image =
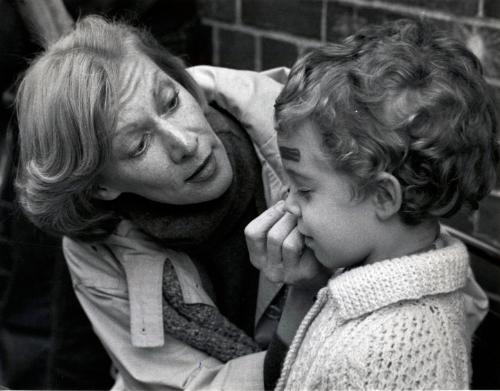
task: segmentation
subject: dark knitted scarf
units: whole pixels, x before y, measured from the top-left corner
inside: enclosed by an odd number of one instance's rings
[[[243,232],[246,225],[265,207],[260,176],[261,169],[252,145],[245,131],[226,114],[210,109],[207,119],[225,147],[234,172],[234,179],[228,190],[216,200],[192,205],[170,205],[156,202],[131,194],[123,194],[114,203],[115,210],[170,248],[186,252],[204,268],[213,286],[218,308],[202,304],[187,304],[183,302],[181,289],[173,265],[167,260],[164,267],[163,290],[163,307],[165,332],[224,362],[234,358],[260,350],[257,344],[248,336],[252,334],[257,292],[258,272],[250,264]]]

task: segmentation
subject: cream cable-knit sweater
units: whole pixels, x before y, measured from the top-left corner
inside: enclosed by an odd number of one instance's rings
[[[326,287],[319,292],[317,301],[304,319],[290,348],[276,390],[411,389],[451,389],[468,388],[471,374],[469,354],[470,350],[470,336],[466,329],[463,288],[470,271],[466,247],[456,239],[442,235],[443,247],[423,253],[384,261],[352,269],[332,278]]]

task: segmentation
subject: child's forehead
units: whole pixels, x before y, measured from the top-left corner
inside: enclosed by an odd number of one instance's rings
[[[320,128],[313,119],[309,118],[302,118],[300,119],[286,120],[282,120],[277,126],[278,138],[278,142],[280,142],[280,139],[288,142],[292,139],[297,137],[297,135],[304,135],[309,138],[312,133],[319,134]]]
[[[314,156],[317,158],[324,158],[325,156],[322,139],[319,128],[311,121],[306,121],[299,127],[294,127],[285,131],[278,132],[278,146],[281,157],[284,161],[295,162],[302,162],[309,159]]]

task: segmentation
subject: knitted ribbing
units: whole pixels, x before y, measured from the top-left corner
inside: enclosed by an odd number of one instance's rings
[[[470,375],[469,360],[470,341],[465,326],[464,296],[461,289],[465,284],[468,272],[468,257],[464,246],[456,240],[445,236],[446,246],[441,249],[355,268],[333,278],[320,293],[317,301],[302,323],[287,355],[277,389],[317,390],[336,389],[447,389],[468,388]]]
[[[300,344],[304,339],[306,333],[307,333],[311,323],[320,312],[326,303],[327,302],[328,294],[327,288],[323,288],[318,292],[317,299],[313,306],[306,315],[298,328],[292,344],[289,349],[283,365],[282,372],[275,389],[280,390],[284,389],[285,382],[289,374],[292,365],[296,358],[301,346]]]

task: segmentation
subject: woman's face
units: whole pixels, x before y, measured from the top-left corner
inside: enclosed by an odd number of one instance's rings
[[[113,152],[111,161],[106,165],[100,179],[99,189],[96,195],[100,199],[112,200],[122,193],[134,193],[154,201],[172,204],[191,204],[212,200],[223,194],[232,181],[233,173],[225,148],[214,132],[204,116],[203,109],[188,91],[167,75],[150,59],[143,55],[138,55],[125,61],[120,70],[119,110],[116,130],[113,136],[112,145]]]

